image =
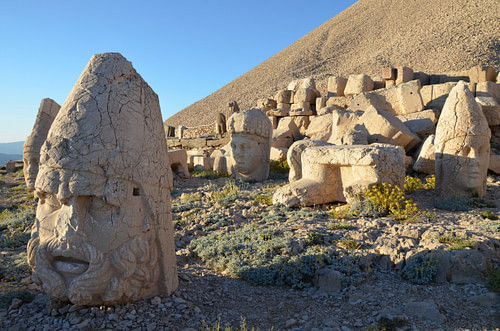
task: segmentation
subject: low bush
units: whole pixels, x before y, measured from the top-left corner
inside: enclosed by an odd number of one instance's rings
[[[438,239],[440,243],[448,244],[449,246],[444,250],[459,250],[467,248],[473,248],[474,246],[474,242],[466,238],[462,238],[456,237],[456,236],[453,231],[450,231],[450,234],[448,235],[439,236]]]
[[[352,258],[346,255],[342,256],[332,249],[321,246],[311,246],[298,255],[291,254],[294,241],[292,233],[266,229],[258,229],[251,227],[245,227],[223,234],[213,233],[207,236],[196,239],[190,243],[189,247],[205,263],[231,275],[240,277],[253,284],[262,285],[270,285],[289,286],[293,288],[302,288],[307,286],[322,267],[326,265],[334,265],[344,276],[343,280],[346,285],[361,278],[361,271]]]
[[[35,295],[31,292],[27,290],[16,290],[14,291],[10,291],[4,294],[0,295],[0,308],[4,308],[5,309],[9,307],[11,303],[14,298],[20,299],[24,303],[28,303],[34,300]]]
[[[438,261],[434,252],[428,252],[412,256],[409,260],[405,266],[402,271],[402,276],[406,279],[413,283],[418,284],[426,284],[430,283],[437,272],[437,268],[436,265]]]
[[[473,197],[471,198],[459,198],[441,199],[435,202],[434,205],[437,208],[445,210],[454,211],[468,211],[475,208],[494,208],[496,207],[494,203],[488,201],[481,198]]]

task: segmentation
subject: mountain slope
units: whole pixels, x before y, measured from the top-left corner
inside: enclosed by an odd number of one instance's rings
[[[478,64],[492,65],[500,69],[500,0],[361,0],[291,45],[251,70],[205,98],[182,110],[165,121],[169,125],[195,126],[214,122],[216,113],[226,110],[228,101],[237,100],[241,109],[253,108],[259,99],[274,95],[276,91],[285,88],[291,80],[311,76],[316,79],[318,87],[324,96],[326,89],[326,80],[329,75],[338,75],[347,76],[356,73],[366,73],[378,77],[383,66],[395,66],[404,65],[412,67],[416,71],[434,73],[463,70]]]

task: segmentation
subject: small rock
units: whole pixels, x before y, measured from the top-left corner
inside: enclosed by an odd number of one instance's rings
[[[17,298],[13,298],[10,305],[8,310],[14,310],[19,308],[23,303],[23,301],[22,300]]]
[[[297,320],[293,319],[288,319],[290,320],[287,320],[285,324],[285,328],[290,328],[296,325],[297,325]]]
[[[492,292],[490,292],[480,295],[472,296],[469,300],[474,303],[482,307],[486,308],[490,308],[498,302],[499,298],[497,294]]]
[[[445,320],[445,317],[439,312],[438,308],[434,302],[430,300],[426,301],[420,302],[409,302],[406,307],[407,313],[412,316],[423,319],[425,319],[438,324],[442,324]]]
[[[174,297],[173,299],[174,303],[178,305],[179,304],[187,304],[187,301],[182,298],[178,297]]]
[[[160,297],[156,296],[155,297],[151,299],[151,304],[156,305],[162,304],[160,303],[162,302]]]

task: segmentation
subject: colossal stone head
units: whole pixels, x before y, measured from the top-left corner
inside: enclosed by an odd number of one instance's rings
[[[33,277],[50,296],[69,300],[75,304],[87,305],[108,304],[131,301],[158,295],[169,295],[178,285],[171,217],[169,162],[158,97],[127,60],[117,52],[94,55],[83,72],[54,120],[41,151],[40,168],[35,185],[36,193],[40,198],[31,240],[28,245],[28,261],[33,270]]]
[[[23,170],[27,189],[31,191],[34,190],[35,182],[39,168],[40,150],[46,138],[51,125],[60,108],[60,105],[50,98],[46,98],[41,101],[33,128],[31,133],[27,138],[23,146],[23,164],[24,162]]]
[[[481,108],[474,99],[465,82],[460,81],[450,92],[442,111],[436,130],[435,140],[436,152],[435,168],[436,172],[436,194],[443,198],[484,196],[486,191],[486,179],[489,163],[491,131]]]
[[[261,181],[266,180],[269,174],[270,152],[270,147],[272,136],[272,125],[270,121],[264,113],[258,109],[251,109],[245,111],[236,113],[231,116],[228,121],[229,125],[229,131],[231,138],[230,144],[232,149],[232,153],[234,168],[232,175],[239,179]]]

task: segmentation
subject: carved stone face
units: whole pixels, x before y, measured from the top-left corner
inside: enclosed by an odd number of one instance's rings
[[[39,153],[23,153],[23,171],[28,190],[32,190],[34,189],[36,177],[38,173],[39,167]]]
[[[266,147],[259,137],[243,133],[238,134],[233,134],[231,141],[231,146],[236,169],[236,170],[240,176],[250,179],[255,179],[254,174],[259,171],[264,167],[269,167],[269,164],[263,161],[265,150]]]
[[[36,187],[36,192],[40,199],[37,211],[37,227],[33,244],[28,248],[29,260],[36,261],[34,276],[40,279],[43,287],[50,295],[61,298],[67,298],[76,303],[84,304],[97,301],[110,302],[123,299],[124,294],[131,299],[148,289],[158,276],[158,268],[156,247],[150,224],[151,218],[139,188],[130,183],[124,183],[127,203],[117,206],[107,202],[107,196],[99,196],[103,190],[103,185],[97,183],[89,188],[81,189],[76,185],[68,191],[66,182],[58,186],[41,184]],[[53,170],[51,176],[62,178],[72,175],[63,170]]]
[[[476,195],[483,196],[485,191],[486,183],[486,179],[489,162],[490,147],[488,138],[484,136],[467,136],[454,138],[446,142],[441,153],[436,155],[436,172],[441,175],[441,186],[442,190],[441,195],[460,196],[469,195]]]

